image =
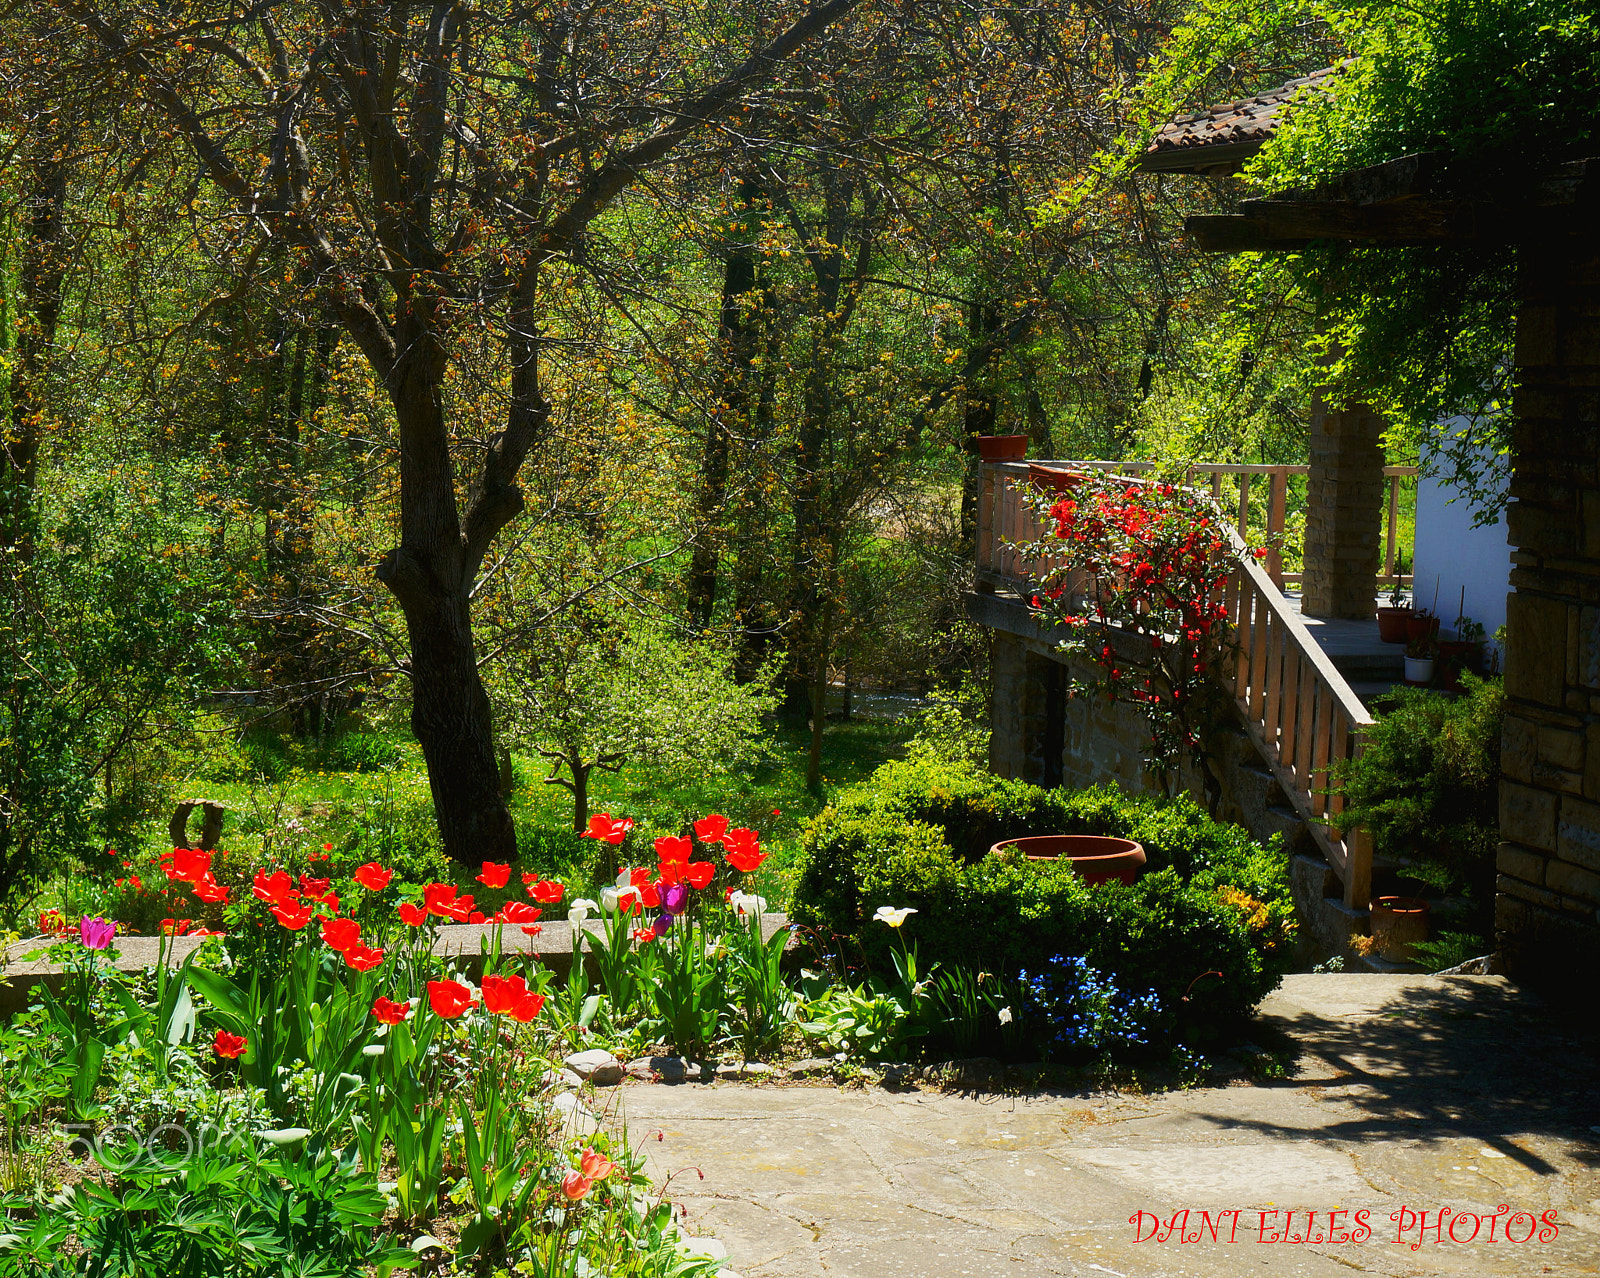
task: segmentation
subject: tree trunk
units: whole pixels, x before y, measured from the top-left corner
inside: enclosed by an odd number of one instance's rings
[[[981,435],[994,434],[997,417],[997,406],[992,386],[976,386],[969,382],[965,390],[963,447],[968,457],[962,491],[962,524],[963,540],[968,558],[975,544],[980,466],[976,440]],[[978,348],[988,343],[998,327],[998,319],[993,306],[975,302],[969,308],[969,346]],[[985,368],[985,382],[989,371]]]
[[[9,384],[11,411],[0,446],[0,550],[14,549],[23,563],[31,557],[35,540],[37,466],[45,401],[43,384],[51,367],[60,312],[67,254],[65,219],[67,164],[61,153],[67,141],[58,131],[46,130],[32,140],[38,151],[29,167],[30,189],[24,200],[28,228],[19,277],[24,306],[20,319],[17,351]]]
[[[719,345],[722,366],[716,407],[708,419],[697,503],[697,541],[684,586],[690,622],[703,631],[710,623],[714,610],[720,561],[721,521],[727,497],[731,437],[746,434],[751,372],[759,326],[745,314],[746,297],[759,288],[754,253],[754,235],[748,217],[726,257],[720,310]],[[740,193],[747,212],[758,191],[755,184],[746,178]]]
[[[430,788],[445,851],[451,858],[468,864],[510,860],[517,854],[514,825],[499,783],[490,704],[479,674],[471,622],[470,593],[473,576],[458,516],[441,390],[444,361],[431,332],[410,324],[402,326],[402,358],[396,361],[389,388],[398,423],[401,460],[401,544],[380,563],[376,576],[392,591],[405,616],[411,651],[410,672],[413,694],[411,724],[428,764]]]

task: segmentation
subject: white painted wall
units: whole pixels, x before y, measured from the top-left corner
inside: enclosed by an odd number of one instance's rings
[[[1466,614],[1483,624],[1489,637],[1505,622],[1511,552],[1503,510],[1495,523],[1473,528],[1475,510],[1450,486],[1438,479],[1420,476],[1417,484],[1414,606],[1432,608],[1437,578],[1437,613],[1445,630],[1451,630],[1460,605],[1462,587],[1466,588]]]

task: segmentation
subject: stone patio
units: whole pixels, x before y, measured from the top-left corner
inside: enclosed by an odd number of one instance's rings
[[[1347,1278],[1351,1271],[1389,1275],[1572,1275],[1600,1273],[1600,1073],[1592,1031],[1563,1027],[1502,977],[1293,975],[1261,1007],[1262,1035],[1286,1034],[1301,1052],[1293,1077],[1153,1095],[973,1095],[789,1086],[626,1084],[619,1103],[630,1135],[688,1213],[686,1225],[721,1239],[742,1278],[1010,1275],[1231,1278],[1241,1274]],[[1548,1242],[1434,1242],[1432,1225],[1420,1247],[1414,1221],[1397,1243],[1403,1212],[1495,1214],[1502,1203],[1512,1212],[1556,1210],[1559,1235]],[[1186,1207],[1194,1235],[1201,1210],[1240,1213],[1221,1224],[1219,1241],[1133,1240]],[[1366,1210],[1372,1236],[1360,1242],[1326,1242],[1327,1212]],[[1261,1233],[1306,1236],[1306,1211],[1317,1211],[1310,1242],[1261,1242]]]

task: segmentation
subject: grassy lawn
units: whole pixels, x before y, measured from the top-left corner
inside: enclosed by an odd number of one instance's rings
[[[168,778],[175,798],[216,798],[230,810],[221,845],[247,854],[324,844],[351,851],[397,837],[413,848],[436,843],[426,771],[419,747],[406,731],[378,726],[365,736],[368,756],[354,768],[336,745],[326,749],[258,733],[241,746],[219,716],[210,723],[212,747],[193,757],[186,772]],[[689,821],[715,811],[759,831],[769,857],[757,874],[758,888],[776,907],[789,900],[803,828],[827,803],[834,789],[862,780],[885,760],[897,756],[911,729],[909,722],[859,718],[830,722],[824,737],[821,793],[811,793],[804,783],[809,734],[803,724],[780,720],[769,724],[771,760],[747,776],[663,776],[645,763],[591,776],[591,810],[634,819],[637,827],[624,849],[627,862],[655,864],[650,842],[658,834],[682,832]],[[511,802],[519,837],[520,868],[562,877],[587,891],[597,886],[602,850],[572,831],[572,804],[567,790],[544,782],[549,766],[536,755],[515,755],[513,761],[517,784]],[[154,815],[144,834],[152,846],[166,839],[163,813]],[[467,891],[477,867],[461,867],[456,879]]]

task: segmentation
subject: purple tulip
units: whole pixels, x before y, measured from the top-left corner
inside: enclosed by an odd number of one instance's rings
[[[674,917],[671,913],[664,912],[654,921],[653,930],[658,938],[664,936],[673,925]]]
[[[660,891],[660,900],[662,909],[668,914],[674,916],[682,914],[686,908],[688,899],[688,889],[686,885],[680,883],[669,885]]]
[[[83,946],[93,950],[105,950],[115,936],[116,926],[114,922],[103,918],[83,916],[80,925],[80,939]]]

